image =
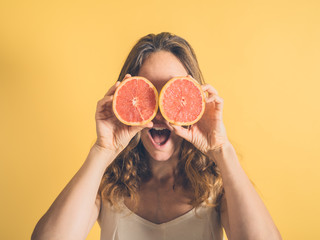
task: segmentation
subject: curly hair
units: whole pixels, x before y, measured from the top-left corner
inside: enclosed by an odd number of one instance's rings
[[[99,191],[103,200],[107,200],[112,206],[119,207],[119,200],[124,197],[130,197],[137,204],[138,198],[137,192],[142,182],[146,181],[152,177],[152,175],[144,147],[140,139],[140,132],[129,142],[128,145],[107,168],[101,181]],[[219,210],[220,204],[224,193],[221,175],[215,163],[190,143],[184,139],[180,149],[179,158],[179,162],[177,168],[177,175],[175,178],[175,185],[181,185],[184,189],[193,191],[193,198],[190,203],[194,207],[198,207],[202,202]],[[128,56],[123,66],[117,81],[121,81],[127,73],[136,76],[145,59],[151,54],[158,51],[167,51],[172,53],[179,59],[186,69],[188,73],[202,84],[204,83],[203,77],[194,51],[187,41],[180,37],[167,32],[163,32],[156,35],[150,34],[141,38],[134,46]]]

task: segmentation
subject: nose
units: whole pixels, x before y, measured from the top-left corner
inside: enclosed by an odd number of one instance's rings
[[[158,109],[157,113],[154,119],[153,118],[153,122],[164,122],[165,120],[162,115],[159,109]]]

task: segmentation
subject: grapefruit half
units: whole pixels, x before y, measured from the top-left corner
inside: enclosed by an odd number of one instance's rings
[[[163,117],[169,122],[176,125],[186,126],[191,125],[199,121],[203,114],[205,109],[205,96],[203,92],[199,83],[193,79],[188,77],[176,77],[171,79],[165,84],[160,93],[159,100],[159,107]]]
[[[157,112],[158,108],[158,93],[156,89],[152,83],[148,79],[141,77],[137,76],[135,77],[131,77],[121,82],[114,94],[112,107],[115,115],[121,122],[127,125],[142,125],[146,124],[152,120],[155,116]]]

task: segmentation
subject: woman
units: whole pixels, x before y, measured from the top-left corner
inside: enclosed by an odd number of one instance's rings
[[[97,104],[96,119],[97,140],[83,165],[59,195],[47,212],[39,221],[32,235],[32,239],[85,239],[97,219],[101,228],[101,239],[222,239],[222,227],[224,228],[229,239],[282,239],[266,208],[239,164],[235,150],[228,139],[222,119],[223,100],[212,86],[204,83],[193,49],[184,39],[169,33],[161,33],[157,35],[151,34],[140,39],[131,51],[122,69],[117,82]],[[150,80],[160,92],[164,84],[173,77],[188,75],[199,81],[207,95],[206,102],[206,110],[201,120],[188,128],[171,125],[162,116],[159,111],[151,123],[143,126],[126,126],[119,122],[114,115],[111,107],[113,95],[120,81],[131,76],[142,76]],[[158,134],[166,137],[159,138]]]

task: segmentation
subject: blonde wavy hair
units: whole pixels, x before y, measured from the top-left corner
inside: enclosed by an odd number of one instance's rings
[[[140,132],[129,142],[128,145],[107,168],[101,181],[99,189],[102,199],[107,201],[113,206],[119,208],[119,202],[124,197],[130,197],[137,204],[139,199],[137,192],[142,182],[149,180],[152,176],[145,149],[140,139]],[[200,151],[187,141],[183,140],[180,151],[179,156],[180,161],[177,167],[177,175],[175,178],[175,185],[181,185],[184,189],[193,191],[193,198],[190,203],[193,207],[197,207],[204,203],[219,210],[221,202],[224,192],[220,173],[215,163]],[[158,51],[167,51],[172,53],[179,59],[186,69],[189,74],[199,81],[200,85],[205,83],[194,51],[187,41],[180,37],[167,32],[163,32],[156,35],[150,34],[141,38],[134,46],[128,56],[123,66],[119,76],[118,81],[122,81],[124,77],[127,73],[136,76],[145,59],[151,54]]]

